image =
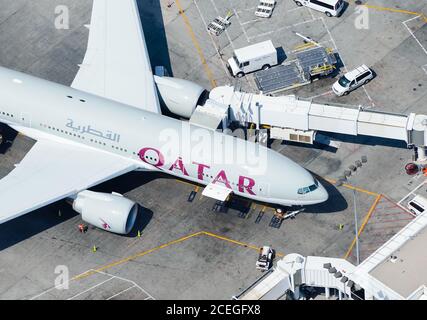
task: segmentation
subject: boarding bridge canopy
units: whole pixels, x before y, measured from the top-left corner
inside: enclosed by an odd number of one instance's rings
[[[353,107],[334,104],[325,104],[315,103],[310,100],[303,100],[292,95],[275,97],[258,94],[252,94],[234,91],[232,86],[222,86],[212,90],[209,98],[230,107],[229,120],[234,121],[255,123],[259,129],[263,126],[282,128],[290,128],[305,131],[321,131],[352,135],[364,135],[405,141],[408,144],[413,144],[417,146],[427,146],[427,116],[413,114],[407,115],[390,113],[370,110],[366,110],[362,107]]]

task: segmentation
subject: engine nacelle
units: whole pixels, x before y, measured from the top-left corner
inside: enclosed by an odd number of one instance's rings
[[[186,80],[175,78],[154,76],[161,99],[170,112],[181,117],[190,118],[197,106],[198,102],[204,91],[204,88],[192,82]]]
[[[114,194],[100,193],[86,190],[79,193],[73,203],[73,209],[82,215],[82,219],[86,222],[110,232],[121,234],[128,234],[133,228],[138,212],[138,204],[118,194],[112,193]]]

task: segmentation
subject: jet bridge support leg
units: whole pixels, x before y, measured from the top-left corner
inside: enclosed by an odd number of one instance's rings
[[[417,149],[418,154],[417,161],[419,162],[423,162],[427,161],[426,152],[426,147],[424,146],[418,146]]]

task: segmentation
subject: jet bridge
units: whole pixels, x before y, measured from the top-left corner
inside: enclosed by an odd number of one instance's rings
[[[316,103],[311,100],[302,99],[293,95],[274,97],[261,94],[254,94],[235,91],[233,86],[222,86],[213,89],[210,94],[210,99],[229,107],[228,121],[254,126],[258,129],[269,128],[272,139],[273,138],[306,143],[313,143],[316,131],[320,131],[351,135],[355,136],[361,135],[405,141],[409,147],[416,146],[418,150],[418,161],[427,161],[426,155],[427,137],[427,116],[412,113],[408,115],[369,110],[364,109],[363,106],[353,107],[336,104],[324,104]]]

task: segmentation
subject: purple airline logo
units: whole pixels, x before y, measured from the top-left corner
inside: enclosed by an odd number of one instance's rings
[[[165,159],[162,153],[158,150],[150,147],[146,147],[142,149],[138,154],[141,160],[148,164],[152,165],[160,169],[164,169]],[[255,185],[255,180],[249,177],[240,175],[238,179],[238,186],[239,192],[255,195],[253,188]],[[225,170],[220,170],[216,175],[212,182],[212,183],[217,184],[221,184],[227,188],[232,189],[230,182],[228,179],[227,174]],[[178,157],[167,170],[172,171],[180,171],[184,176],[189,176],[188,172],[181,157]],[[201,163],[193,162],[192,164],[197,166],[198,179],[204,182],[204,175],[206,169],[210,169],[210,166]]]

